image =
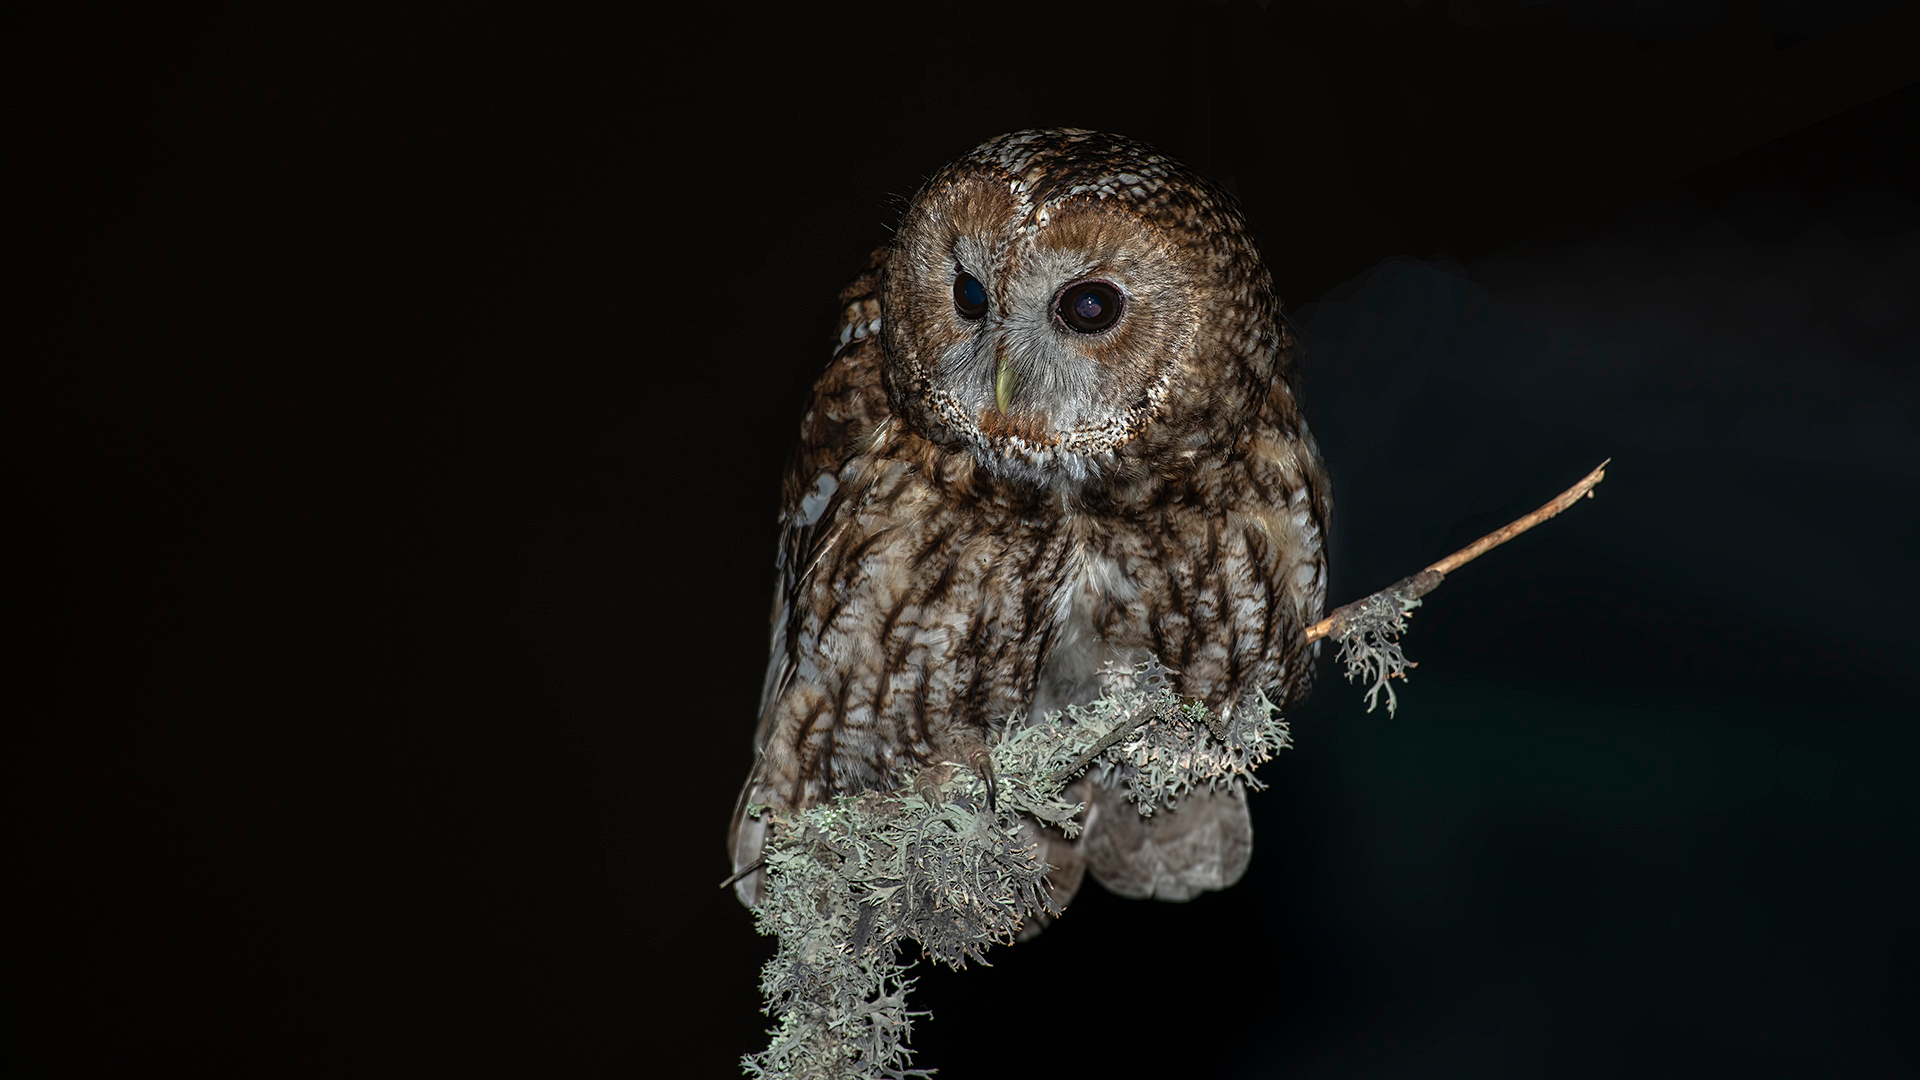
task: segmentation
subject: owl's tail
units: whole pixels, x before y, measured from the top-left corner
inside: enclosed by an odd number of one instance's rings
[[[1086,803],[1080,836],[1071,841],[1055,829],[1034,829],[1045,848],[1041,855],[1053,868],[1048,884],[1056,906],[1063,908],[1070,902],[1088,872],[1107,890],[1128,898],[1184,902],[1203,892],[1229,888],[1243,876],[1251,857],[1252,831],[1244,788],[1237,782],[1225,789],[1192,791],[1175,808],[1159,808],[1151,817],[1143,817],[1123,793],[1106,789],[1083,778],[1067,790],[1067,799]],[[1021,939],[1031,938],[1053,920],[1042,917],[1022,929]]]

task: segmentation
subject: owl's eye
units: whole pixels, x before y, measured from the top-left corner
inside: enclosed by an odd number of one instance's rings
[[[956,310],[963,318],[974,319],[984,316],[987,306],[987,297],[985,289],[979,281],[964,271],[960,271],[956,277],[953,286],[953,297]]]
[[[1084,334],[1098,333],[1112,326],[1119,316],[1122,306],[1122,297],[1118,290],[1105,282],[1090,281],[1072,285],[1062,293],[1057,312],[1062,321],[1071,329]]]

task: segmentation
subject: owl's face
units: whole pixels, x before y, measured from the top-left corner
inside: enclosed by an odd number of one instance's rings
[[[883,302],[888,388],[895,410],[937,443],[970,452],[993,472],[1038,480],[1079,482],[1115,470],[1129,454],[1192,455],[1235,433],[1253,404],[1252,384],[1271,379],[1279,343],[1269,282],[1229,196],[1171,161],[1135,143],[1087,131],[1021,132],[991,141],[938,174],[908,210],[889,260]]]

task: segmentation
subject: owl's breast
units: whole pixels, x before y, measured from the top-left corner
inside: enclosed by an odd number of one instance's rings
[[[1073,704],[1087,704],[1100,695],[1100,671],[1109,664],[1127,665],[1144,661],[1151,653],[1140,570],[1145,568],[1146,545],[1125,530],[1083,522],[1069,522],[1071,546],[1059,604],[1060,620],[1054,635],[1054,644],[1044,662],[1029,715],[1036,718]]]
[[[1209,468],[1181,495],[1140,514],[1072,517],[1064,526],[1070,540],[1053,648],[1044,660],[1031,711],[1036,716],[1099,696],[1101,670],[1109,664],[1135,665],[1151,657],[1169,670],[1181,692],[1217,707],[1233,705],[1255,690],[1292,695],[1310,675],[1303,634],[1323,607],[1326,579],[1322,529],[1311,498],[1313,482],[1301,465],[1309,459],[1291,438],[1269,435],[1245,461]]]

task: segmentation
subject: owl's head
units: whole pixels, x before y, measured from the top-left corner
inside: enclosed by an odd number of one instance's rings
[[[1072,129],[1022,131],[991,140],[938,172],[912,202],[895,236],[882,294],[886,384],[893,412],[937,445],[969,452],[992,473],[1044,483],[1078,483],[1146,468],[1167,476],[1197,457],[1229,449],[1257,409],[1286,354],[1287,339],[1268,276],[1232,196],[1163,155],[1122,137]]]

